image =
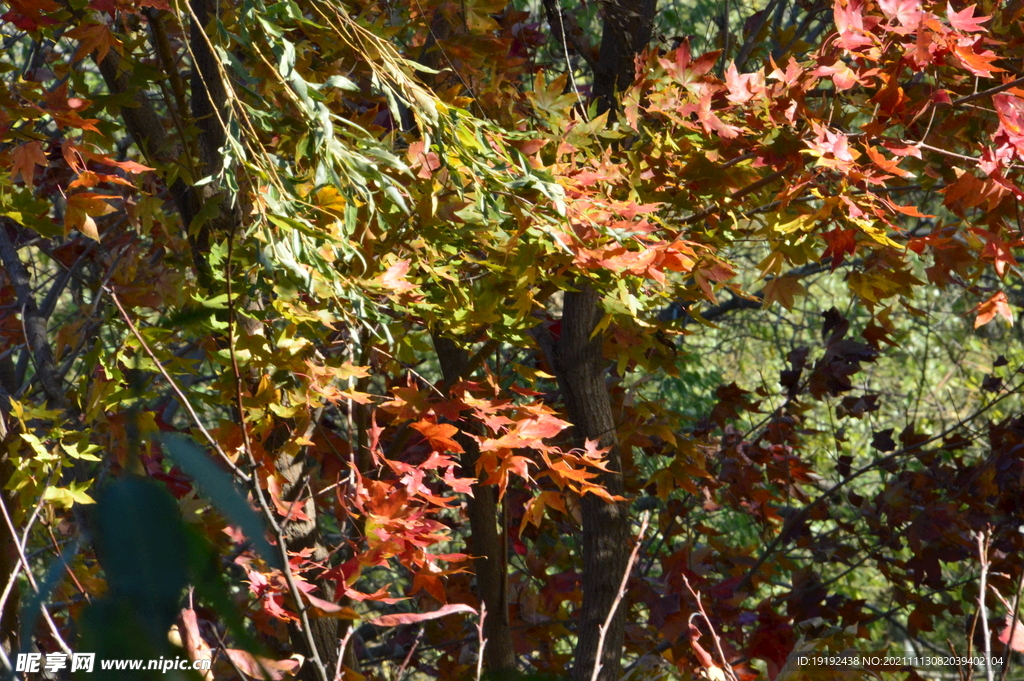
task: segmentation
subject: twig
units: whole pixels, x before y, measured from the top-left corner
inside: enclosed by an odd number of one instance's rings
[[[424,628],[421,626],[414,641],[395,675],[395,681],[401,681],[405,674],[407,668],[421,641],[424,634]]]
[[[349,642],[355,631],[355,628],[350,624],[339,644],[338,657],[334,677],[334,681],[342,681],[343,667],[343,661],[346,649]]]
[[[597,681],[602,667],[602,656],[606,636],[616,612],[625,594],[632,569],[644,539],[650,516],[650,512],[646,511],[642,518],[639,534],[626,566],[619,589],[609,611],[604,623],[600,626],[594,666],[591,674],[590,681]]]
[[[1011,643],[1013,642],[1016,631],[1020,624],[1018,612],[1021,598],[1022,585],[1024,587],[1024,569],[1022,569],[1017,581],[1014,598],[1010,609],[1010,613],[1012,620],[1003,656],[1003,664],[1000,676],[1000,681],[1005,681],[1011,662],[1012,656]]]
[[[481,600],[479,621],[477,625],[478,635],[478,645],[477,666],[476,670],[475,681],[481,681],[483,669],[484,656],[484,652],[487,640],[484,636],[484,626],[486,615],[486,604]]]
[[[730,681],[737,681],[737,677],[727,659],[721,646],[721,640],[704,608],[700,594],[692,588],[685,574],[682,574],[683,580],[687,588],[696,600],[699,612],[704,619],[708,626],[725,674]]]
[[[976,536],[981,568],[979,594],[979,616],[981,621],[985,655],[984,662],[984,668],[986,673],[987,681],[994,681],[994,673],[991,663],[991,641],[986,604],[988,571],[990,566],[987,555],[992,530],[987,529],[983,532],[979,531]]]
[[[152,360],[158,371],[167,382],[197,428],[211,447],[215,450],[232,472],[242,480],[248,479],[247,475],[234,464],[211,433],[207,430],[185,394],[163,366],[159,359],[143,338],[114,291],[105,285],[102,290],[107,294],[118,309],[122,318],[148,357]]]
[[[973,100],[1000,93],[1013,88],[1024,83],[1024,77],[1022,77],[992,88],[972,94],[952,101],[951,106],[957,106]]]
[[[55,640],[64,653],[71,655],[72,651],[61,635],[55,623],[47,610],[45,601],[40,603],[40,610]],[[15,539],[18,556],[31,587],[35,593],[39,594],[39,588],[34,576],[31,571],[27,557],[21,544]],[[2,494],[0,494],[0,507],[6,524],[11,536],[16,538],[17,534]]]

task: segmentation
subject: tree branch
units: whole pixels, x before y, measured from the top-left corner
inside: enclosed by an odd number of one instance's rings
[[[67,403],[48,339],[46,317],[38,308],[32,295],[30,275],[20,259],[7,231],[10,221],[4,217],[0,222],[0,258],[15,288],[17,303],[21,313],[24,332],[30,353],[36,368],[36,373],[51,406],[63,409],[67,407]]]

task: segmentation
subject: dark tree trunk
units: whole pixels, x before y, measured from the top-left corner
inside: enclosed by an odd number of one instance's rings
[[[561,336],[556,347],[556,368],[565,397],[568,414],[574,426],[577,443],[581,446],[588,440],[596,440],[602,448],[609,448],[607,462],[610,472],[601,475],[600,481],[611,495],[623,495],[622,459],[615,432],[616,428],[609,393],[605,381],[607,364],[602,355],[603,336],[592,334],[602,316],[598,295],[589,285],[583,284],[578,292],[566,292],[564,301]],[[585,495],[581,501],[583,532],[583,602],[577,621],[578,643],[571,677],[573,681],[589,681],[598,653],[600,629],[607,617],[619,588],[630,550],[627,507],[620,503],[609,503],[593,495]],[[622,603],[612,620],[601,651],[600,681],[618,681],[622,673],[620,663],[628,603]]]
[[[627,508],[622,504],[608,503],[590,494],[581,500],[583,532],[583,600],[577,623],[578,639],[571,681],[590,681],[600,651],[600,681],[616,681],[620,678],[625,619],[629,603],[622,603],[612,619],[599,652],[600,629],[609,613],[627,565],[630,548]],[[602,355],[602,336],[591,337],[602,315],[597,292],[584,283],[578,292],[568,292],[565,296],[561,335],[556,348],[556,370],[579,445],[591,439],[608,449],[608,472],[599,480],[612,495],[623,495],[622,460],[615,432],[615,423],[608,389],[605,383],[606,365]],[[610,0],[602,3],[603,31],[599,54],[594,69],[594,95],[598,100],[600,111],[609,111],[614,119],[618,94],[630,86],[635,75],[635,58],[650,42],[657,0]]]
[[[484,634],[486,639],[485,658],[487,669],[492,672],[515,670],[516,660],[508,615],[506,575],[506,557],[503,540],[498,533],[496,491],[493,485],[474,484],[472,497],[466,499],[471,531],[469,548],[472,554],[479,598],[485,604],[487,613],[484,625]],[[449,386],[466,377],[467,353],[453,341],[434,333],[433,340],[442,370],[445,385]],[[462,465],[465,475],[475,475],[479,451],[476,441],[461,433],[456,439],[464,451]]]
[[[594,69],[594,96],[599,99],[599,111],[616,110],[617,94],[630,86],[634,79],[635,70],[634,65],[635,57],[650,43],[657,0],[615,0],[601,3],[603,14],[602,37],[598,59]]]

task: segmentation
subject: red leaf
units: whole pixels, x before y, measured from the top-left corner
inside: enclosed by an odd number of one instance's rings
[[[339,605],[323,599],[308,594],[304,594],[315,614],[320,617],[324,617],[351,620],[356,620],[362,618],[353,608]]]
[[[821,259],[831,258],[831,270],[835,271],[843,262],[846,255],[853,256],[856,251],[856,230],[849,230],[836,229],[822,235],[827,245]]]
[[[194,661],[212,659],[211,648],[201,637],[195,610],[188,608],[181,611],[182,632],[182,642],[190,660]],[[208,670],[203,674],[203,678],[209,681],[213,679],[212,671]]]
[[[989,20],[991,16],[977,17],[974,16],[974,12],[977,5],[972,5],[959,12],[954,11],[951,4],[947,2],[947,14],[950,25],[958,30],[969,32],[978,32],[986,30],[980,25]]]
[[[998,636],[998,640],[1004,644],[1008,644],[1011,649],[1018,652],[1024,652],[1024,624],[1018,619],[1015,626],[1012,614],[1008,613],[1005,620],[1006,626]],[[1012,640],[1011,637],[1011,630],[1012,632]]]
[[[426,613],[405,613],[390,615],[385,615],[368,621],[377,626],[389,627],[420,622],[435,619],[459,612],[476,613],[476,610],[465,604],[457,603],[443,606],[437,610]]]

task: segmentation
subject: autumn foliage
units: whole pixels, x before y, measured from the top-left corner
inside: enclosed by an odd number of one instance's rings
[[[969,664],[798,666],[795,658],[828,650],[1002,657],[994,673],[1013,679],[1024,633],[1018,614],[1024,563],[1024,430],[1019,319],[1024,178],[1024,9],[988,0],[969,6],[914,0],[771,1],[704,17],[718,37],[687,37],[678,9],[616,0],[601,3],[281,0],[10,0],[3,6],[0,116],[0,479],[3,491],[0,662],[14,677],[17,654],[95,651],[99,659],[179,657],[213,661],[209,678],[335,680],[425,678],[717,679],[920,678],[939,666],[969,679]],[[922,362],[937,348],[985,343],[970,366],[910,372],[899,359],[923,343]],[[731,329],[749,329],[764,354],[752,362],[726,347]]]

